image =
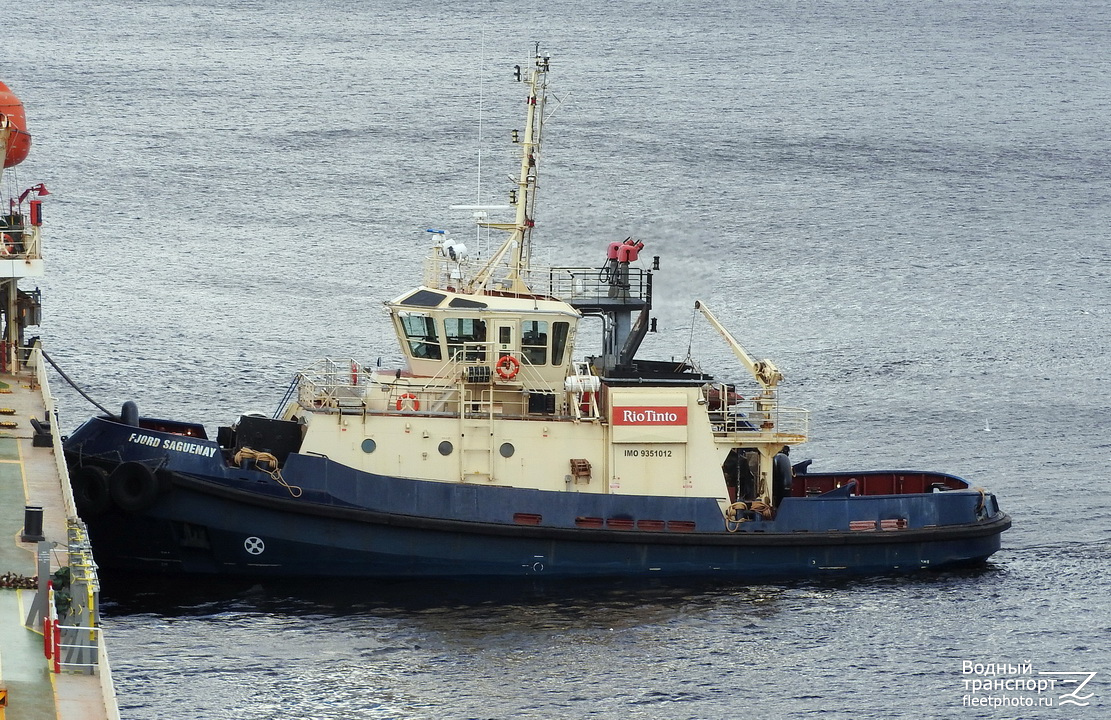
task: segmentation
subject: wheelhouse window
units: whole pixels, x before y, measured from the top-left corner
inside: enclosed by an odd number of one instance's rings
[[[455,318],[449,317],[444,319],[444,328],[449,357],[453,359],[461,359],[465,361],[484,361],[486,357],[485,343],[486,339],[486,326],[484,321],[471,318]]]
[[[552,328],[552,365],[561,365],[564,360],[564,356],[567,345],[570,324],[567,322],[554,322]]]
[[[522,326],[521,353],[523,358],[532,365],[543,365],[547,363],[548,330],[549,326],[546,321],[523,321]]]
[[[400,317],[401,324],[407,339],[411,357],[425,359],[441,360],[441,351],[434,319],[426,315],[414,314],[407,314]]]

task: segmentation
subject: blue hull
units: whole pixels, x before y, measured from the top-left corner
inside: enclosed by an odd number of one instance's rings
[[[718,575],[741,580],[827,574],[872,574],[980,563],[1000,548],[1000,534],[1011,525],[991,496],[972,491],[863,496],[840,493],[784,499],[774,521],[756,519],[727,528],[715,499],[554,492],[423,481],[363,473],[318,456],[291,454],[282,470],[285,481],[301,491],[299,497],[264,472],[228,465],[223,449],[212,441],[143,429],[143,435],[158,440],[144,445],[134,441],[135,428],[101,418],[82,425],[65,443],[75,491],[88,526],[97,563],[110,569],[187,574],[341,577],[532,576],[560,577]],[[860,531],[861,518],[875,518],[874,530]],[[885,519],[898,529],[883,530]]]

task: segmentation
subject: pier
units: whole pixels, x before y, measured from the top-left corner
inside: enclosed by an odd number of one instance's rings
[[[99,588],[96,567],[74,504],[60,442],[56,412],[46,376],[42,353],[37,344],[0,374],[0,720],[118,720],[119,716],[104,640],[99,623]]]

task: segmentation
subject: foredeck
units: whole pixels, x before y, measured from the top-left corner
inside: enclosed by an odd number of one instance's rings
[[[70,518],[77,520],[61,454],[56,424],[46,422],[54,414],[46,408],[52,405],[44,374],[32,368],[13,374],[0,374],[0,489],[0,577],[8,576],[4,585],[21,584],[13,578],[31,578],[38,574],[40,544],[34,540],[23,542],[26,506],[42,508],[42,533],[47,543],[56,544],[49,552],[50,573],[66,565],[78,576],[85,561],[70,554]],[[58,674],[54,662],[45,657],[42,624],[30,629],[25,624],[35,604],[37,590],[0,587],[0,699],[6,693],[7,709],[0,708],[0,718],[7,720],[116,720],[119,716],[103,641],[98,638],[96,651],[84,653],[95,657],[94,664],[63,663]],[[93,582],[88,587],[95,588],[95,568],[88,563]]]

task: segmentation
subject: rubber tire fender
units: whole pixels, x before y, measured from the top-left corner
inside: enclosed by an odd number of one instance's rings
[[[109,511],[112,506],[108,473],[100,467],[89,465],[78,468],[71,473],[71,486],[76,506],[80,517],[96,517]]]
[[[783,497],[787,497],[791,495],[792,489],[793,471],[789,457],[785,454],[779,453],[773,457],[773,484],[775,503],[778,504]]]
[[[109,489],[111,498],[120,509],[128,513],[140,513],[151,507],[161,494],[161,484],[153,471],[145,464],[133,461],[129,461],[121,464],[114,469],[109,478]]]

